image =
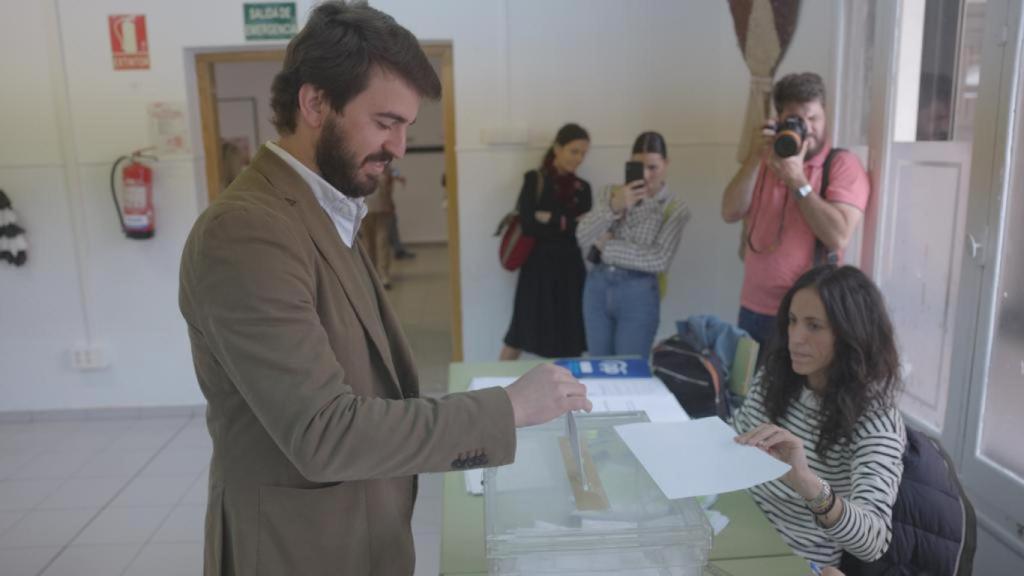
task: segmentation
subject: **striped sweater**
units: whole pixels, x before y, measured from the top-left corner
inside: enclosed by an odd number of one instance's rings
[[[892,512],[903,470],[902,456],[906,442],[906,433],[901,415],[896,408],[881,408],[868,411],[858,421],[851,441],[832,447],[824,459],[814,450],[818,439],[820,400],[806,387],[777,424],[802,438],[810,470],[829,483],[844,502],[843,513],[834,527],[826,528],[819,526],[802,497],[778,479],[749,489],[752,497],[786,542],[797,554],[823,565],[838,565],[844,550],[865,561],[877,560],[888,548],[892,535]],[[735,415],[734,426],[740,434],[768,421],[764,406],[764,388],[756,382],[741,408]]]

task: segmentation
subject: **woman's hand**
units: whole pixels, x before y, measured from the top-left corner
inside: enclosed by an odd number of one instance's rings
[[[821,491],[821,485],[816,476],[808,467],[803,441],[791,432],[778,426],[766,423],[760,425],[744,434],[737,436],[735,440],[741,444],[758,447],[777,459],[790,465],[791,469],[782,478],[783,482],[807,500],[813,499]]]
[[[606,232],[596,241],[595,241],[594,245],[598,250],[603,252],[606,244],[612,238],[612,234],[610,232]]]
[[[611,198],[611,208],[614,213],[619,214],[631,208],[648,195],[646,184],[643,180],[638,180],[616,188],[613,190]]]
[[[549,223],[552,217],[552,213],[549,211],[535,211],[534,216],[537,221],[543,224]]]

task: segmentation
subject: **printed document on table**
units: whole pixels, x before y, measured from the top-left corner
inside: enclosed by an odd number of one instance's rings
[[[666,422],[685,421],[689,418],[674,396],[660,380],[653,378],[590,379],[584,378],[579,380],[587,387],[587,394],[593,405],[593,413],[629,411],[644,411],[652,422]],[[468,390],[477,390],[491,387],[506,386],[514,382],[516,378],[504,377],[480,377],[472,380]],[[467,491],[472,494],[482,494],[483,469],[475,469],[464,472]]]
[[[675,499],[729,492],[749,488],[778,478],[790,470],[789,466],[757,448],[738,444],[734,440],[737,433],[717,416],[685,422],[658,422],[618,425],[615,429],[668,498]]]

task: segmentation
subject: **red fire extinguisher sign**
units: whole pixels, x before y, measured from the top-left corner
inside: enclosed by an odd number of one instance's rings
[[[150,68],[150,62],[145,15],[136,14],[132,15],[108,15],[108,22],[113,60],[114,70],[137,70]]]

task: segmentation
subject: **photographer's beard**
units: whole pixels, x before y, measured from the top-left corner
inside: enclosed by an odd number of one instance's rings
[[[392,155],[383,150],[367,157],[360,163],[348,142],[335,116],[331,115],[326,118],[316,145],[315,157],[321,176],[332,186],[350,198],[361,198],[372,194],[378,187],[380,178],[375,175],[361,175],[359,169],[368,162],[389,162],[394,159]]]
[[[810,135],[806,138],[809,140],[808,145],[808,149],[804,157],[805,161],[809,161],[817,156],[824,148],[824,138],[816,135]]]

